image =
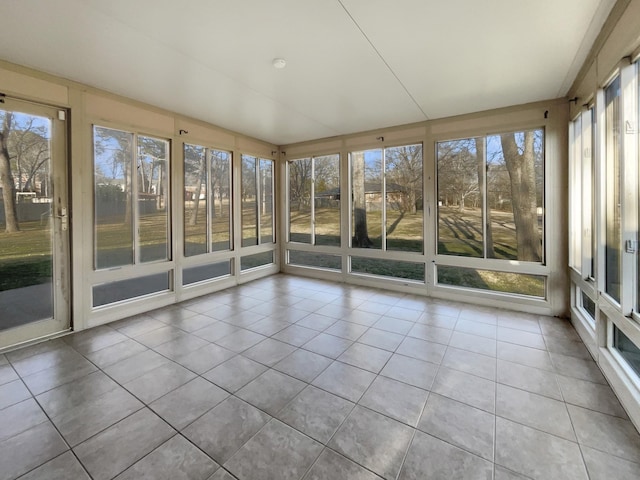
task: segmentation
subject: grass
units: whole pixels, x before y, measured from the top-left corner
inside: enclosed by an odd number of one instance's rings
[[[41,225],[39,221],[21,222],[19,232],[7,234],[4,230],[0,230],[0,291],[8,290],[35,285],[51,281],[52,275],[51,246],[51,233],[48,223]]]

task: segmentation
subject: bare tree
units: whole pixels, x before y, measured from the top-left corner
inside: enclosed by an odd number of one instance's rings
[[[509,174],[511,186],[511,198],[514,220],[516,228],[516,236],[518,259],[525,261],[541,261],[541,246],[537,215],[536,172],[535,131],[525,131],[523,137],[522,142],[519,146],[514,133],[500,135],[505,164]]]
[[[352,187],[353,201],[354,223],[354,245],[358,247],[369,247],[374,244],[370,239],[368,233],[366,209],[365,182],[365,152],[355,152],[351,154],[352,166]]]
[[[422,196],[423,176],[422,145],[411,145],[407,146],[397,147],[386,149],[385,153],[387,176],[388,182],[392,182],[402,187],[403,191],[402,199],[399,203],[402,212],[409,212],[413,214],[417,213],[417,205],[421,202]]]
[[[19,225],[16,206],[15,185],[15,181],[12,174],[11,165],[11,159],[9,153],[9,137],[11,132],[13,115],[7,111],[2,118],[2,127],[0,130],[0,186],[2,190],[3,201],[5,217],[5,232],[12,233],[19,231]]]

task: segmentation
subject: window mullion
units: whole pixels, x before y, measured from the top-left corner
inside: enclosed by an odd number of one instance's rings
[[[315,162],[315,157],[311,157],[311,172],[310,201],[310,211],[311,233],[311,237],[310,241],[311,245],[316,245],[315,224]]]
[[[134,133],[134,138],[135,148],[132,149],[132,157],[128,163],[132,166],[129,178],[131,183],[131,216],[132,228],[134,235],[133,243],[134,253],[134,264],[139,264],[141,259],[140,231],[139,216],[139,202],[138,175],[142,173],[138,169],[142,170],[140,162],[140,147],[138,143],[139,136]]]
[[[212,152],[210,148],[205,149],[205,160],[206,164],[205,175],[205,192],[207,216],[206,223],[207,227],[206,236],[207,247],[206,251],[209,253],[212,252],[212,231],[213,227],[212,208],[212,202],[211,200],[213,192],[210,191],[211,187],[211,174]]]
[[[386,183],[386,147],[382,151],[382,164],[381,168],[382,180],[381,190],[382,188],[381,215],[381,248],[383,251],[387,250],[386,215],[387,206]],[[366,163],[365,165],[365,179],[366,177]],[[365,193],[366,191],[366,186],[365,187]],[[366,206],[366,199],[365,203]]]
[[[262,191],[260,181],[260,159],[257,157],[255,157],[255,186],[256,184],[255,192],[256,226],[256,232],[257,244],[260,245],[261,243],[261,207],[260,203],[262,194]]]

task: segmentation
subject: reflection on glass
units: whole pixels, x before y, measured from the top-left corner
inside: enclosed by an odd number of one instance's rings
[[[53,287],[52,238],[53,232],[50,147],[51,137],[51,123],[48,118],[8,111],[0,110],[0,133],[3,140],[0,144],[0,217],[0,331],[20,325],[53,317]]]
[[[614,326],[614,348],[616,348],[620,354],[636,374],[636,375],[640,375],[640,348],[631,341],[621,330]]]
[[[221,277],[231,275],[231,261],[225,261],[217,263],[184,268],[182,272],[183,286],[215,279]]]
[[[341,256],[337,255],[332,255],[313,252],[290,250],[289,253],[289,259],[288,263],[292,265],[312,267],[334,270],[341,270],[342,262]]]
[[[485,161],[483,152],[484,146],[484,138],[470,138],[437,143],[438,218],[438,254],[477,257],[484,257],[484,232],[483,223],[486,217],[483,203],[484,187],[483,189]],[[487,229],[488,236],[493,232],[490,224]]]
[[[260,244],[273,243],[274,239],[273,224],[274,220],[273,211],[273,160],[259,159],[259,196],[260,226]]]
[[[274,260],[274,255],[273,251],[268,251],[260,253],[241,257],[241,272],[249,269],[267,265],[272,264]]]
[[[621,141],[620,122],[620,78],[618,77],[605,89],[606,119],[606,135],[605,139],[606,149],[606,227],[605,236],[606,240],[605,251],[605,291],[616,301],[620,301],[621,244],[620,219],[621,212],[620,175],[620,145]]]
[[[352,216],[352,246],[356,248],[381,248],[382,230],[382,216],[384,204],[383,199],[382,160],[382,149],[354,152],[350,153],[351,173],[352,203],[353,207]]]
[[[522,274],[449,266],[439,266],[437,270],[437,280],[438,284],[503,292],[543,298],[545,297],[545,277],[536,275]]]
[[[165,140],[142,136],[138,136],[137,193],[138,227],[140,262],[148,262],[169,259],[168,233],[168,158],[169,143]]]
[[[184,255],[189,256],[207,253],[207,214],[208,208],[207,203],[206,182],[207,168],[205,147],[194,145],[184,144]]]
[[[133,236],[132,187],[131,169],[134,151],[133,147],[134,137],[132,133],[94,126],[94,165],[95,241],[95,267],[99,269],[134,264]]]
[[[421,282],[425,282],[425,267],[424,263],[418,263],[402,261],[378,259],[374,258],[356,257],[351,257],[351,273],[366,274],[394,278],[413,280]]]
[[[543,251],[542,246],[544,219],[543,191],[544,179],[544,131],[539,129],[488,136],[486,140],[487,203],[490,210],[490,220],[487,232],[487,257],[536,262],[543,262]]]
[[[301,243],[311,243],[312,219],[311,201],[313,176],[313,163],[311,158],[303,158],[305,159],[294,160],[289,162],[289,241]]]
[[[230,174],[231,170],[231,153],[226,151],[214,150],[210,150],[210,185],[207,197],[210,198],[211,206],[211,251],[229,250],[231,246],[231,178]]]
[[[169,272],[162,272],[162,273],[111,282],[94,286],[92,290],[93,294],[93,307],[97,307],[156,293],[165,292],[171,289],[171,276]]]
[[[594,301],[587,295],[581,290],[581,295],[582,305],[583,309],[589,314],[590,320],[595,321],[596,313],[596,306]]]
[[[242,166],[241,179],[242,189],[241,193],[242,223],[242,246],[258,245],[258,233],[257,192],[256,172],[257,164],[257,158],[246,155],[242,155]]]
[[[340,155],[333,155],[314,157],[314,217],[313,221],[315,241],[315,245],[325,245],[340,246]]]
[[[423,184],[423,169],[422,144],[385,148],[385,157],[386,227],[386,249],[391,250],[423,252],[423,202],[422,198]]]

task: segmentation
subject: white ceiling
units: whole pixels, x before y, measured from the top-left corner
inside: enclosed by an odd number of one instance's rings
[[[114,92],[280,145],[564,96],[574,79],[615,0],[170,0],[1,0],[0,58]],[[287,59],[287,68],[275,70],[270,63],[278,56]]]

